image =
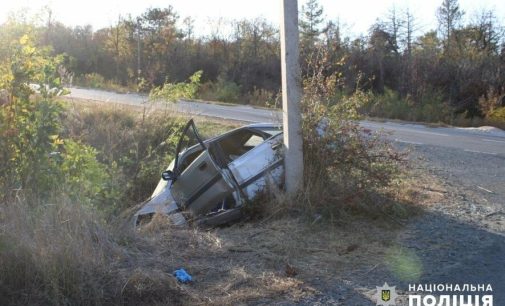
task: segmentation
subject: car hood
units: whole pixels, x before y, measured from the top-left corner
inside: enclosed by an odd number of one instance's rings
[[[168,215],[172,222],[177,225],[182,225],[186,224],[186,220],[180,212],[178,207],[172,195],[171,190],[171,186],[164,181],[160,181],[160,183],[153,194],[150,199],[145,202],[140,210],[136,212],[133,219],[134,225],[138,225],[137,224],[139,217],[150,215],[157,213]]]

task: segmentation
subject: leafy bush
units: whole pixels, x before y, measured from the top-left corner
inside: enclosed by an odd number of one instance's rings
[[[415,115],[412,120],[414,121],[435,122],[450,122],[454,109],[446,102],[443,94],[440,90],[430,89],[425,89],[419,96],[418,106],[417,103],[414,108],[414,113]]]
[[[2,59],[0,66],[0,87],[6,92],[9,99],[6,104],[0,107],[0,166],[1,171],[0,184],[0,200],[10,198],[21,191],[24,196],[42,201],[46,200],[63,190],[88,197],[100,193],[103,182],[107,180],[95,158],[96,151],[90,151],[89,147],[60,138],[62,106],[54,101],[54,97],[62,92],[57,70],[61,61],[60,57],[53,58],[48,55],[48,50],[37,48],[28,34],[12,41],[8,50],[10,54]],[[92,175],[85,178],[91,182],[88,184],[80,184],[83,180],[83,175]]]
[[[150,100],[162,100],[170,102],[175,102],[180,99],[191,99],[195,98],[197,92],[200,86],[200,81],[203,71],[196,71],[192,76],[189,77],[189,82],[185,83],[166,83],[162,86],[153,88],[150,92],[149,96]]]
[[[78,78],[77,79],[77,83],[82,86],[92,88],[105,89],[105,85],[106,81],[104,77],[101,75],[97,73],[89,73],[91,74],[86,74]]]
[[[500,107],[490,112],[488,118],[491,120],[497,121],[503,123],[505,123],[505,107]]]
[[[215,84],[214,90],[215,90],[216,99],[219,101],[226,102],[238,102],[238,101],[240,97],[240,93],[241,89],[239,85],[234,82],[225,80],[225,79],[220,77]]]
[[[386,88],[384,93],[380,95],[376,95],[370,104],[364,107],[365,113],[369,115],[378,117],[396,119],[411,121],[432,122],[450,122],[453,110],[445,103],[442,93],[432,90],[426,90],[419,95],[415,100],[412,96],[400,97],[399,93],[390,89]]]
[[[248,104],[269,107],[273,108],[277,108],[281,107],[281,94],[277,93],[263,89],[254,87],[252,91],[246,95],[245,100]]]
[[[89,74],[85,74],[76,78],[75,81],[76,85],[81,86],[87,88],[91,88],[109,90],[121,93],[125,93],[131,91],[137,91],[139,86],[133,82],[129,83],[124,86],[113,80],[107,80],[101,75],[97,73],[91,73]]]
[[[339,96],[335,86],[336,75],[326,75],[322,64],[316,61],[313,65],[314,73],[311,78],[304,80],[304,95],[302,100],[303,112],[304,186],[302,197],[303,208],[332,217],[351,211],[357,211],[375,214],[384,210],[385,206],[392,203],[390,193],[397,181],[404,158],[402,154],[397,153],[387,141],[379,134],[362,129],[356,121],[359,117],[359,111],[365,104],[370,103],[371,94],[358,90],[352,95],[336,101],[334,99]]]
[[[395,119],[405,119],[410,116],[413,108],[413,102],[409,99],[401,99],[398,93],[390,89],[386,88],[383,94],[375,97],[369,108],[368,114],[374,116]]]
[[[107,183],[111,178],[104,165],[98,162],[96,158],[99,153],[92,147],[69,139],[65,141],[64,150],[61,155],[62,158],[60,167],[61,171],[64,193],[69,195],[70,198],[75,201],[81,201],[81,203],[100,204],[110,199],[106,196],[107,190]]]
[[[488,117],[486,119],[486,124],[488,125],[492,125],[502,129],[505,129],[505,107],[501,107],[495,109],[489,113]]]
[[[199,98],[206,100],[234,103],[238,103],[241,97],[241,87],[234,82],[226,80],[223,76],[219,76],[217,82],[208,82],[204,84],[201,88],[199,92]]]

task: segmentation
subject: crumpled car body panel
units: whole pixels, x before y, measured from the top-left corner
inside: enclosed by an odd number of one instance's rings
[[[142,219],[147,219],[155,213],[161,213],[167,215],[173,224],[180,225],[194,223],[202,225],[218,225],[240,218],[243,206],[252,201],[259,194],[269,188],[282,188],[284,171],[282,150],[282,133],[281,126],[273,124],[253,124],[236,129],[205,141],[201,139],[192,120],[190,120],[182,133],[177,149],[176,156],[167,169],[174,176],[168,180],[162,179],[151,196],[134,215],[134,224],[137,225]],[[191,139],[195,144],[189,145]]]

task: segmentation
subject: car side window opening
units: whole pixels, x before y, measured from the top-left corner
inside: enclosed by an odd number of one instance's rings
[[[264,138],[257,135],[252,135],[246,142],[243,146],[249,150],[255,147],[260,144],[264,141]]]
[[[247,130],[240,130],[218,141],[217,143],[221,150],[221,152],[224,156],[225,162],[229,163],[236,159],[263,142],[265,141],[266,135],[262,135],[261,133],[246,129]]]
[[[182,174],[187,167],[203,152],[203,148],[192,153],[188,154],[182,158],[179,162],[178,171]]]

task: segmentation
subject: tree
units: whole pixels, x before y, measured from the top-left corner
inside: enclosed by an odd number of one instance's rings
[[[302,6],[300,22],[300,31],[302,40],[302,44],[313,44],[321,33],[321,26],[324,20],[323,17],[323,9],[318,2],[318,0],[308,0],[307,4]]]
[[[399,42],[403,46],[402,69],[402,74],[399,91],[402,96],[413,93],[413,86],[412,82],[413,76],[413,57],[412,57],[414,38],[414,34],[417,30],[417,25],[414,17],[408,8],[404,13],[403,22],[400,28],[400,35]]]
[[[440,61],[442,49],[441,48],[441,43],[435,31],[429,31],[416,39],[412,53],[411,89],[410,94],[418,95],[427,88],[438,88],[443,81],[441,79],[445,78],[440,70],[441,68]]]
[[[390,44],[396,54],[399,54],[399,41],[400,33],[401,29],[405,23],[405,21],[398,17],[398,15],[395,7],[393,6],[389,11],[389,13],[385,22],[385,29],[390,35]]]
[[[118,81],[125,85],[134,83],[139,76],[145,92],[164,83],[175,84],[185,81],[195,71],[203,70],[201,96],[211,100],[223,96],[233,96],[235,101],[273,101],[272,97],[279,91],[280,77],[280,57],[278,29],[262,18],[229,21],[222,18],[209,21],[209,35],[204,37],[197,32],[192,17],[178,21],[178,15],[172,7],[148,9],[139,16],[122,16],[108,28],[93,30],[90,26],[68,27],[55,20],[48,11],[43,14],[43,19],[32,29],[37,46],[48,45],[52,47],[52,55],[65,53],[65,67],[76,74],[76,80],[92,80],[87,83],[101,84],[109,80]],[[421,33],[412,11],[399,12],[394,7],[371,27],[369,33],[352,40],[346,33],[348,29],[337,20],[324,20],[323,8],[318,0],[306,0],[300,14],[301,23],[300,57],[303,78],[312,75],[311,63],[324,57],[326,75],[342,74],[342,84],[337,86],[344,94],[352,94],[358,87],[380,93],[387,89],[397,92],[400,99],[408,99],[421,108],[424,93],[436,93],[438,100],[449,101],[462,112],[474,110],[480,98],[488,98],[488,92],[498,95],[505,93],[505,35],[502,21],[491,11],[480,11],[466,24],[461,21],[464,15],[456,0],[440,0],[441,5],[437,12],[439,27],[435,32]],[[16,28],[0,32],[0,41],[8,41],[6,34],[23,32]],[[21,20],[28,25],[26,15]],[[234,95],[220,95],[228,91]]]
[[[323,14],[323,9],[318,2],[318,0],[308,0],[306,4],[302,6],[301,13],[300,11],[299,26],[300,40],[299,44],[300,48],[300,54],[302,75],[310,75],[312,72],[310,62],[315,55],[314,53],[319,49],[315,46],[319,41],[319,36],[323,31],[321,28],[324,21]]]
[[[230,66],[228,73],[229,77],[232,81],[242,84],[242,90],[247,91],[252,91],[256,88],[262,88],[271,90],[275,90],[278,83],[277,79],[279,63],[277,32],[275,28],[263,18],[257,18],[253,20],[241,20],[234,23],[234,41],[231,46],[236,50],[230,53],[236,55],[229,59],[236,64]]]
[[[340,20],[337,19],[336,22],[331,21],[331,20],[327,22],[324,30],[325,42],[326,46],[331,49],[333,47],[338,48],[341,46],[342,42],[342,36],[341,29]]]
[[[409,57],[412,53],[412,46],[414,38],[414,33],[417,29],[417,26],[416,21],[414,16],[410,11],[408,8],[405,12],[404,17],[404,21],[402,25],[402,37],[401,41],[403,44],[406,52]]]
[[[458,0],[443,0],[441,5],[437,11],[437,17],[439,24],[439,30],[441,31],[444,41],[445,49],[448,53],[451,48],[451,41],[453,37],[454,30],[458,28],[464,13],[459,6]]]
[[[166,80],[171,81],[172,76],[170,70],[178,65],[172,65],[176,59],[171,56],[175,46],[174,41],[182,36],[176,27],[176,23],[179,17],[171,5],[167,8],[162,9],[156,8],[150,8],[137,19],[138,26],[140,31],[142,50],[141,56],[143,61],[142,75],[150,84],[155,85],[163,84]]]
[[[126,72],[127,63],[131,61],[132,57],[131,50],[128,40],[128,30],[127,25],[121,15],[119,14],[117,22],[115,26],[111,26],[107,34],[107,40],[104,47],[111,53],[115,63],[115,71],[114,78],[122,82],[122,83],[126,83],[127,80],[124,78],[128,76]]]
[[[184,29],[183,32],[185,37],[187,41],[192,41],[194,32],[194,24],[195,20],[191,17],[185,17],[183,20]]]
[[[385,25],[382,23],[376,23],[371,29],[369,44],[370,65],[372,68],[374,79],[374,86],[377,91],[382,93],[386,84],[386,78],[393,80],[395,73],[386,73],[386,68],[390,69],[394,67],[391,60],[393,56],[397,55],[397,52],[394,38],[394,34],[387,31]],[[387,84],[389,87],[393,84]],[[385,62],[388,61],[389,65]]]
[[[504,28],[499,26],[496,16],[493,11],[489,10],[483,10],[475,15],[474,19],[470,25],[473,29],[476,35],[474,38],[475,47],[476,47],[480,50],[485,51],[489,54],[497,54],[499,51],[499,46],[500,42],[505,36],[505,32]]]

